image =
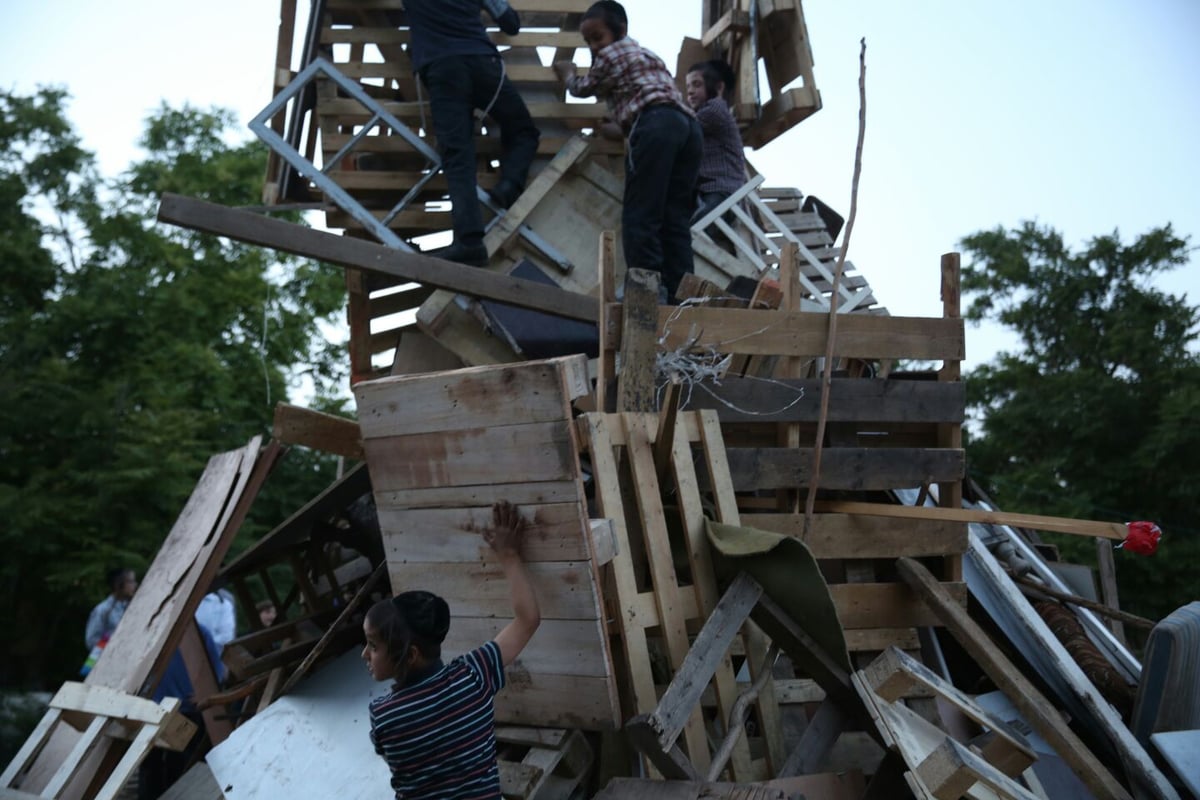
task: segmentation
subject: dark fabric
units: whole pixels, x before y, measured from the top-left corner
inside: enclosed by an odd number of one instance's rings
[[[408,22],[412,32],[412,41],[409,52],[414,68],[419,70],[432,61],[454,57],[472,55],[494,55],[498,52],[488,37],[481,19],[481,11],[486,9],[507,33],[514,34],[519,30],[519,18],[507,4],[477,0],[408,0],[405,4]],[[496,13],[501,6],[505,9],[501,14]]]
[[[627,267],[659,271],[668,297],[673,297],[683,276],[693,272],[693,263],[690,221],[702,145],[700,126],[692,115],[684,113],[675,106],[653,106],[640,114],[631,131],[628,142],[622,218],[622,240]]]
[[[503,73],[503,64],[498,56],[472,56],[434,60],[419,71],[428,92],[434,128],[442,158],[451,201],[455,242],[470,246],[482,243],[484,227],[477,195],[474,109],[487,109],[501,129],[501,180],[524,187],[540,135],[519,93]]]
[[[696,191],[703,193],[721,193],[728,197],[746,182],[743,145],[738,128],[728,105],[722,97],[713,97],[695,112],[703,134],[703,149]]]
[[[565,318],[490,300],[483,300],[482,304],[491,322],[504,330],[518,346],[523,358],[537,360],[582,353],[593,359],[599,352],[598,330],[595,324]],[[509,274],[514,277],[522,278],[546,285],[557,286],[555,282],[527,259],[522,259]]]

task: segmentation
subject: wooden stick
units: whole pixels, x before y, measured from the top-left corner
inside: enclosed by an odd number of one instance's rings
[[[851,192],[850,210],[832,284],[828,331],[822,380],[821,402],[813,453],[813,466],[806,501],[803,531],[806,536],[810,530],[820,475],[820,462],[828,412],[834,347],[837,325],[837,315],[839,283],[843,274],[849,242],[856,218],[858,190],[862,167],[862,156],[865,134],[866,97],[865,92],[865,37],[860,42],[859,109],[859,124]]]
[[[1104,604],[1086,598],[1052,589],[1027,577],[1014,577],[1015,581],[1031,590],[1028,594],[1034,592],[1039,593],[1047,597],[1084,608],[1118,621],[1146,629],[1151,629],[1157,624],[1152,620],[1148,619],[1112,608]]]
[[[820,504],[821,512],[857,514],[873,516],[999,525],[1088,536],[1096,536],[1124,541],[1127,534],[1126,526],[1121,523],[1082,520],[977,509],[960,509],[941,507],[892,505],[850,501],[825,501]]]

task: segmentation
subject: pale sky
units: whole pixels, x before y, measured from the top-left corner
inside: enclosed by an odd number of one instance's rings
[[[805,11],[824,109],[749,158],[773,186],[795,186],[848,213],[858,113],[858,41],[867,39],[867,131],[857,220],[848,255],[893,315],[940,316],[938,261],[964,235],[1033,218],[1060,229],[1071,243],[1118,229],[1126,240],[1168,221],[1200,247],[1200,3],[1195,0],[1014,0],[986,3],[975,0],[807,0]],[[244,124],[269,101],[279,14],[275,0],[207,0],[203,3],[167,3],[144,0],[40,0],[36,3],[9,3],[0,30],[0,87],[27,93],[40,84],[64,85],[73,96],[68,113],[107,175],[115,175],[134,158],[143,120],[160,103],[231,107]],[[681,37],[699,35],[700,4],[691,0],[626,0],[632,35],[673,65]],[[1006,341],[991,331],[967,328],[967,367],[989,359]],[[1200,299],[1200,254],[1163,282],[1165,289]]]

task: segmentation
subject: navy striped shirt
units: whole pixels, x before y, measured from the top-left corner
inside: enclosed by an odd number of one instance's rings
[[[501,798],[496,751],[493,697],[504,685],[504,670],[498,645],[491,640],[479,648],[456,658],[435,674],[412,686],[394,687],[391,692],[370,702],[369,711],[372,744],[388,764],[392,774],[391,784],[398,800],[419,798],[467,800]]]

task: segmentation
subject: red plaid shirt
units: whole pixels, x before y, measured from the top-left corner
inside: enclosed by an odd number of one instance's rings
[[[656,105],[673,105],[692,115],[665,64],[657,55],[641,46],[636,40],[628,36],[607,46],[595,56],[588,75],[571,77],[566,84],[569,92],[576,97],[596,96],[606,100],[613,120],[628,134],[638,115],[648,107]]]

